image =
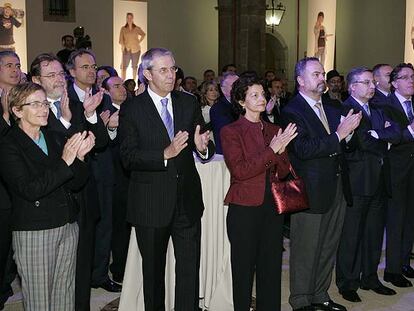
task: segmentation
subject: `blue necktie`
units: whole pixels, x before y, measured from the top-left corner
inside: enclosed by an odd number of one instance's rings
[[[413,115],[412,105],[410,100],[405,101],[404,103],[406,107],[407,115],[410,123],[412,123],[414,119],[414,113]]]
[[[174,137],[174,126],[172,117],[167,108],[168,102],[168,98],[164,98],[160,100],[162,105],[161,116],[162,120],[167,130],[169,136],[171,141]]]
[[[56,101],[52,104],[56,107],[57,111],[57,114],[56,115],[57,119],[60,119],[62,115],[61,104],[60,106],[61,102],[60,101]]]
[[[368,103],[364,104],[363,103],[363,107],[369,117],[370,117],[370,110],[368,104]]]

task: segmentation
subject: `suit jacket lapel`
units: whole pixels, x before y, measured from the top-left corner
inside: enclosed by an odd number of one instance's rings
[[[174,127],[174,134],[176,134],[180,129],[182,122],[182,112],[183,114],[182,108],[182,104],[181,106],[178,99],[178,95],[177,93],[173,91],[171,94],[172,103],[173,111],[174,117],[173,115]]]
[[[34,161],[42,163],[43,161],[47,160],[47,156],[24,131],[19,128],[18,125],[15,125],[12,130],[12,134],[16,140],[20,145],[24,151],[25,155],[26,155],[34,160]],[[49,148],[48,140],[46,140],[47,147]]]
[[[313,124],[318,124],[320,134],[321,133],[328,134],[322,122],[319,118],[315,111],[314,111],[303,97],[299,94],[299,95],[302,100],[302,104],[304,113],[306,114],[308,119],[310,119]],[[326,108],[327,105],[323,105],[324,110],[328,120],[329,127],[332,133],[332,126],[330,120],[330,118],[327,113]],[[334,132],[337,129],[335,128]]]
[[[146,99],[143,105],[149,119],[155,124],[154,128],[158,128],[162,130],[160,131],[166,136],[169,141],[169,136],[167,130],[161,117],[156,108],[155,104],[150,96],[149,97],[148,91],[145,91],[145,95]],[[175,114],[174,116],[174,125],[175,123]],[[174,129],[175,130],[176,126]]]

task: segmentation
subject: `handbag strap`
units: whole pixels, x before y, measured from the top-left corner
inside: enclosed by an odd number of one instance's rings
[[[289,166],[289,170],[292,175],[295,178],[293,179],[298,179],[298,177],[296,173],[291,164]],[[279,181],[280,180],[278,176],[278,172],[276,168],[275,179],[275,181]]]

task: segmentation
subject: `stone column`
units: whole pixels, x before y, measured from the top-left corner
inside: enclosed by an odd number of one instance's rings
[[[218,0],[219,18],[219,68],[229,63],[235,63],[238,68],[238,72],[242,72],[246,70],[255,70],[261,75],[265,69],[265,20],[266,4],[265,0]]]

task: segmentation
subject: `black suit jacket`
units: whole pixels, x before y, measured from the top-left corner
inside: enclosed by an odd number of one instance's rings
[[[303,97],[298,93],[282,111],[282,117],[285,124],[291,122],[296,124],[298,135],[288,146],[290,160],[297,174],[304,179],[307,190],[310,208],[307,212],[312,213],[325,213],[332,207],[335,198],[338,180],[342,177],[344,192],[345,197],[350,205],[351,195],[349,189],[349,180],[347,176],[346,168],[342,158],[342,147],[335,132],[340,121],[341,111],[329,105],[325,105],[322,99],[324,110],[328,120],[331,134],[328,134],[319,118]]]
[[[127,219],[130,223],[146,226],[159,227],[167,226],[171,221],[177,202],[181,202],[190,222],[200,220],[204,208],[202,198],[202,192],[200,179],[194,163],[193,152],[195,145],[193,140],[196,124],[204,125],[200,107],[196,101],[195,97],[181,92],[173,91],[171,95],[173,110],[174,129],[176,134],[180,130],[189,132],[188,146],[182,150],[178,156],[169,160],[165,167],[163,155],[164,150],[170,143],[169,136],[162,120],[149,94],[145,91],[126,105],[121,105],[120,118],[120,131],[122,141],[120,150],[121,158],[126,169],[131,170],[128,198]],[[210,140],[208,152],[210,158],[214,153],[214,146]],[[181,194],[181,198],[177,198],[177,193]]]
[[[210,122],[212,127],[217,154],[223,154],[222,150],[220,132],[222,128],[226,125],[231,123],[237,120],[238,118],[234,111],[231,103],[222,95],[215,104],[211,107],[210,112]]]
[[[0,169],[2,176],[7,176],[6,180],[11,194],[13,210],[12,223],[13,230],[43,230],[58,227],[76,220],[78,209],[77,203],[72,196],[72,191],[78,191],[87,182],[88,172],[86,164],[77,160],[69,167],[61,158],[65,139],[56,133],[42,129],[48,149],[48,156],[15,124],[0,144],[0,151],[2,158]]]
[[[6,210],[11,209],[11,203],[8,191],[7,191],[5,182],[4,181],[4,176],[0,176],[0,201],[1,199],[0,208],[2,210]],[[0,106],[0,139],[3,139],[6,135],[9,130],[10,126],[8,124],[4,119],[2,115],[3,115],[3,110],[1,104]]]
[[[380,104],[378,105],[384,104],[388,100],[388,96],[386,96],[381,92],[377,89],[375,89],[375,92],[373,97],[371,98],[370,103],[371,104],[375,105]]]
[[[347,115],[348,111],[352,109],[356,112],[362,111],[362,119],[359,126],[355,131],[350,141],[347,143],[345,156],[348,163],[351,188],[352,195],[361,196],[371,196],[375,195],[380,183],[383,182],[380,177],[382,172],[386,188],[387,194],[391,196],[391,185],[388,154],[388,143],[397,144],[401,141],[401,132],[399,126],[387,118],[382,111],[370,106],[370,117],[366,112],[354,98],[350,96],[344,103],[344,110],[343,115]],[[373,129],[377,134],[379,138],[375,138],[368,132]],[[385,121],[390,123],[389,127],[385,128]]]
[[[405,176],[409,171],[409,169],[414,163],[411,158],[414,158],[414,139],[407,127],[409,126],[409,121],[395,93],[391,93],[388,97],[386,101],[382,103],[376,103],[375,106],[383,110],[386,116],[400,127],[401,133],[401,139],[399,144],[393,144],[389,152],[390,162],[391,160],[392,178],[399,178],[396,176]]]

